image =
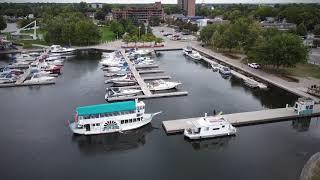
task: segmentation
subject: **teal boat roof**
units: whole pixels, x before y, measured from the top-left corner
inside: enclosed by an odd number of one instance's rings
[[[126,101],[124,102],[120,102],[104,104],[93,105],[87,106],[77,107],[76,110],[78,116],[91,115],[96,114],[109,113],[123,111],[127,111],[134,110],[136,109],[136,105],[135,101]]]

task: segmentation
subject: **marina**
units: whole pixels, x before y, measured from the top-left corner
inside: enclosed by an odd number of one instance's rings
[[[284,121],[297,118],[312,117],[320,116],[320,105],[316,105],[314,108],[314,112],[310,115],[302,116],[296,113],[293,108],[283,108],[263,110],[259,111],[247,112],[231,114],[221,115],[222,119],[223,118],[235,126],[241,126],[254,125],[258,124],[275,122]],[[193,122],[199,119],[200,117],[195,118],[191,118],[174,120],[163,121],[163,127],[167,134],[171,134],[180,133],[189,128],[193,126]],[[207,120],[214,119],[214,116],[207,116]]]
[[[203,116],[205,111],[212,115],[213,109],[229,114],[283,107],[287,104],[292,105],[298,97],[277,87],[270,86],[268,91],[263,91],[247,88],[240,79],[233,77],[226,79],[222,78],[220,74],[212,71],[210,67],[204,62],[195,62],[184,58],[179,51],[161,52],[162,56],[155,59],[159,67],[174,79],[178,80],[183,83],[183,90],[188,91],[188,96],[148,99],[143,100],[146,105],[146,112],[163,112],[153,118],[151,123],[138,129],[116,133],[86,136],[73,135],[66,123],[74,119],[74,111],[77,107],[105,103],[104,95],[106,87],[104,73],[99,65],[101,54],[89,51],[82,53],[78,52],[76,56],[64,62],[63,76],[59,77],[54,86],[7,88],[0,89],[1,99],[5,103],[1,109],[3,129],[0,141],[6,144],[0,151],[9,155],[2,158],[2,169],[8,171],[0,176],[4,179],[12,179],[12,173],[14,169],[16,179],[36,179],[49,176],[55,179],[67,178],[74,179],[84,179],[95,173],[97,178],[125,179],[142,177],[135,171],[130,171],[123,173],[124,166],[133,167],[138,165],[146,168],[142,173],[145,178],[152,179],[195,179],[200,174],[210,177],[214,169],[220,172],[214,176],[219,179],[231,179],[236,176],[246,179],[258,179],[262,176],[268,179],[297,179],[304,164],[311,154],[320,148],[316,141],[319,137],[319,119],[315,118],[302,120],[292,119],[281,122],[251,126],[238,126],[236,136],[190,141],[184,139],[183,135],[167,136],[162,127],[162,121]],[[198,169],[185,164],[178,163],[187,160],[199,165]],[[114,173],[100,174],[107,169],[114,169]],[[247,163],[255,165],[238,169]],[[161,173],[155,175],[154,169],[161,169]],[[79,171],[77,169],[91,169],[91,172]],[[45,169],[42,165],[48,162],[52,162]],[[270,170],[266,172],[260,170],[266,168]],[[292,173],[279,173],[279,170]],[[9,163],[13,161],[20,162],[15,164]],[[234,173],[230,175],[230,167]],[[252,175],[252,171],[260,173]],[[46,171],[52,168],[56,171]],[[155,152],[161,156],[155,156]]]

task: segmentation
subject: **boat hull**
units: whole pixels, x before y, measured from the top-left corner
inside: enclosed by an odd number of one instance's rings
[[[133,125],[129,126],[123,126],[123,127],[120,125],[119,128],[115,129],[113,129],[105,131],[100,130],[94,131],[87,131],[84,129],[77,129],[76,127],[76,123],[71,123],[70,122],[69,127],[74,134],[83,135],[91,135],[102,134],[117,133],[125,131],[137,129],[144,126],[148,124],[152,121],[153,118],[157,113],[153,114],[144,114],[143,119],[144,117],[144,121],[140,121],[137,123]],[[121,126],[121,129],[120,127]]]
[[[186,138],[190,139],[191,140],[207,139],[221,137],[229,136],[233,136],[236,135],[236,131],[232,132],[220,134],[212,135],[205,135],[199,136],[201,135],[197,136],[190,136],[187,134],[186,133],[184,134]]]

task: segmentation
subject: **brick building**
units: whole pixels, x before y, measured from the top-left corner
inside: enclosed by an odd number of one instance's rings
[[[113,17],[113,19],[129,19],[147,22],[152,17],[158,17],[161,19],[165,18],[164,17],[164,11],[162,7],[161,2],[156,2],[156,3],[151,5],[140,7],[128,7],[124,9],[116,9],[112,11]]]
[[[178,0],[178,4],[183,11],[184,11],[184,15],[187,16],[195,16],[195,0]]]

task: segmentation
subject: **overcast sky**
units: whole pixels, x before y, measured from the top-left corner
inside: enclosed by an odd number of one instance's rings
[[[60,3],[79,2],[84,1],[90,3],[94,2],[111,3],[126,3],[124,4],[133,3],[152,3],[156,1],[154,0],[0,0],[0,2],[53,2]],[[197,3],[203,3],[201,2],[210,3],[320,3],[320,0],[196,0]],[[161,0],[162,4],[163,3],[168,3],[173,4],[177,2],[177,0]],[[160,1],[160,0],[156,0],[159,1]]]

